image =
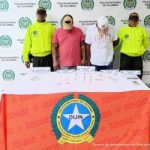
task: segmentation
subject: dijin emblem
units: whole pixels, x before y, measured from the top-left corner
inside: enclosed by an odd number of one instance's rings
[[[80,94],[78,99],[74,99],[73,95],[69,95],[58,102],[53,111],[51,119],[52,127],[57,139],[60,144],[68,143],[77,144],[85,142],[91,143],[93,140],[99,125],[100,119],[100,113],[97,106],[96,105],[92,100],[85,96],[81,95]]]

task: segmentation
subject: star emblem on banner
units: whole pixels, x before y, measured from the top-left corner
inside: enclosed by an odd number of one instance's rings
[[[89,116],[91,114],[83,114],[79,113],[79,110],[77,105],[76,104],[72,114],[63,114],[63,116],[69,120],[70,120],[70,125],[69,123],[68,131],[72,129],[73,127],[77,126],[84,130],[84,126],[83,125],[82,120]]]

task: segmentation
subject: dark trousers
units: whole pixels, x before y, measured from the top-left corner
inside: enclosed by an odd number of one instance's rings
[[[53,65],[52,54],[51,54],[49,55],[48,55],[44,57],[37,57],[33,56],[32,60],[33,58],[33,67],[50,67],[52,72],[53,70],[54,72]]]
[[[121,53],[120,64],[120,70],[140,70],[141,72],[141,76],[140,74],[139,78],[142,79],[143,69],[143,61],[142,56],[136,57],[132,57],[125,54]]]
[[[113,69],[113,62],[109,62],[111,63],[107,66],[101,66],[93,65],[92,63],[92,66],[94,66],[96,71],[105,70]]]

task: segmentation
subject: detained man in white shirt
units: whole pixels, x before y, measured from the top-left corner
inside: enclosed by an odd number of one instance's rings
[[[87,29],[85,41],[86,45],[86,52],[88,65],[96,66],[95,67],[97,72],[98,71],[108,69],[113,69],[114,47],[113,49],[113,47],[117,45],[119,42],[118,36],[116,31],[115,30],[112,26],[108,24],[108,20],[107,17],[103,17],[99,18],[97,23],[96,24],[91,26]]]

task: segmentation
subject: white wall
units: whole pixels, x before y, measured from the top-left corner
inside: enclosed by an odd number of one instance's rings
[[[14,80],[19,78],[21,74],[26,72],[27,70],[24,66],[21,56],[24,38],[26,30],[30,22],[34,22],[36,18],[35,13],[39,5],[47,7],[48,13],[48,17],[47,19],[58,27],[60,27],[60,20],[64,14],[69,13],[74,17],[75,25],[83,29],[84,33],[88,26],[96,22],[99,17],[104,15],[109,16],[111,24],[115,25],[117,30],[127,22],[128,17],[131,12],[138,12],[140,16],[141,20],[140,24],[146,27],[150,34],[150,0],[90,0],[32,0],[0,0],[0,80]],[[145,83],[150,84],[150,53],[147,52],[144,58],[144,75],[143,79]],[[118,65],[118,60],[114,63]],[[147,20],[144,19],[148,16]]]

